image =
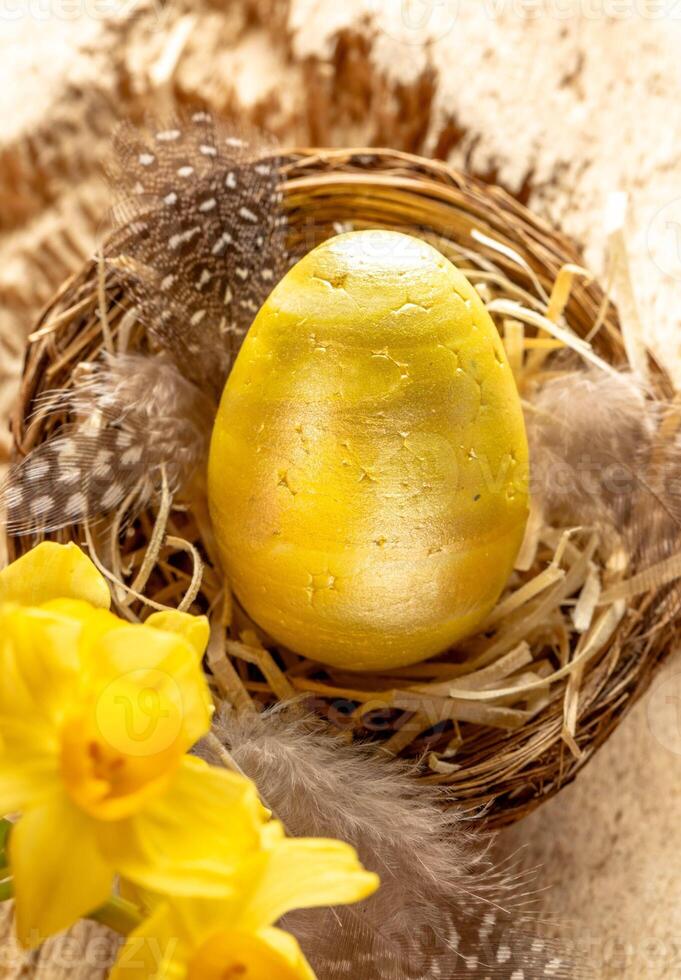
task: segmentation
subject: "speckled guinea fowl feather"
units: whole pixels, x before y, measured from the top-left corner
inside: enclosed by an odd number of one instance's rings
[[[321,980],[341,978],[408,980],[463,977],[496,980],[537,980],[544,977],[576,980],[588,975],[561,943],[532,934],[538,924],[526,910],[527,880],[496,867],[471,832],[462,811],[441,805],[446,801],[439,790],[414,778],[408,765],[372,748],[353,745],[332,734],[321,721],[307,716],[298,701],[260,714],[223,713],[213,731],[237,764],[257,784],[264,800],[291,833],[297,836],[328,836],[348,841],[356,847],[364,864],[382,877],[380,891],[359,906],[327,910],[300,911],[286,917],[285,923],[298,937]]]
[[[114,209],[114,220],[120,230],[110,239],[106,252],[106,263],[117,271],[137,299],[148,330],[157,343],[175,357],[185,375],[218,396],[237,350],[262,302],[286,269],[285,218],[281,206],[280,159],[259,137],[250,133],[248,139],[215,122],[207,112],[196,112],[188,118],[143,131],[127,126],[120,129],[115,138],[116,164],[111,181],[126,194]]]
[[[532,934],[530,923],[503,911],[483,910],[479,905],[466,908],[460,903],[455,907],[442,907],[434,914],[441,924],[436,928],[418,924],[398,935],[387,935],[377,926],[369,913],[346,908],[301,912],[287,917],[283,924],[297,936],[319,980],[465,980],[595,980],[595,976],[578,953],[572,953],[568,943],[557,940],[539,938]]]
[[[213,404],[199,388],[184,378],[166,354],[105,356],[97,363],[83,367],[74,387],[51,395],[51,409],[71,415],[73,422],[61,428],[56,436],[38,447],[10,471],[5,493],[8,531],[20,534],[38,529],[48,532],[75,521],[98,518],[116,508],[130,495],[129,506],[143,503],[162,483],[162,472],[171,491],[185,484],[205,460],[214,410]]]
[[[160,484],[163,470],[171,490],[179,490],[204,462],[217,401],[234,358],[253,317],[287,265],[277,157],[257,136],[239,134],[215,123],[207,113],[196,112],[188,118],[142,131],[123,126],[115,138],[116,163],[110,175],[119,201],[114,210],[114,228],[103,251],[106,274],[118,278],[136,305],[136,315],[146,329],[152,354],[104,354],[98,362],[74,373],[73,386],[53,398],[53,410],[68,414],[70,420],[12,470],[0,491],[11,533],[48,532],[77,521],[100,519],[127,501],[130,507],[143,507]]]

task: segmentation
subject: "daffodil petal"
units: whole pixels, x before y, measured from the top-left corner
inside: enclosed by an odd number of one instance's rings
[[[5,608],[0,614],[0,627],[2,639],[0,643],[0,727],[2,717],[34,717],[39,720],[47,718],[54,722],[61,717],[69,702],[77,699],[80,668],[78,645],[80,626],[76,620],[42,608],[14,606]]]
[[[176,675],[192,677],[201,676],[194,649],[182,634],[159,630],[143,624],[127,624],[119,622],[118,628],[106,632],[98,644],[98,661],[103,671],[118,674],[133,670],[166,670]]]
[[[152,613],[145,621],[145,625],[181,635],[194,647],[199,658],[203,656],[207,646],[210,632],[207,616],[195,616],[175,610],[166,610]]]
[[[53,542],[43,542],[21,557],[0,572],[0,602],[14,602],[25,605],[38,605],[56,598],[71,598],[83,600],[97,607],[108,609],[111,601],[108,585],[91,560],[73,543],[64,545]]]
[[[258,937],[262,940],[272,949],[278,953],[298,980],[316,980],[316,976],[307,960],[294,936],[280,929],[271,927],[265,927],[257,931]]]
[[[101,653],[104,639],[108,634],[121,628],[130,629],[130,624],[108,610],[95,607],[81,600],[70,598],[51,599],[37,608],[24,610],[25,613],[46,616],[50,615],[61,622],[63,631],[69,626],[73,633],[73,639],[67,643],[64,637],[60,647],[66,657],[67,654],[77,666],[79,676],[85,684],[91,682],[93,675],[100,675],[105,667]]]
[[[121,679],[127,677],[138,687],[158,691],[175,703],[181,717],[181,730],[185,748],[189,748],[209,730],[213,709],[213,703],[207,683],[194,649],[183,636],[141,625],[132,625],[113,630],[102,637],[98,646],[96,662],[91,665],[97,683],[109,684],[111,678]]]
[[[41,757],[48,756],[55,757],[58,751],[59,743],[58,731],[45,718],[35,714],[30,714],[19,717],[0,713],[0,752],[4,753],[7,758],[13,759],[18,756],[27,757]]]
[[[353,847],[341,841],[310,838],[286,838],[274,846],[262,875],[244,904],[238,923],[239,928],[257,929],[276,922],[286,913],[294,909],[349,904],[362,900],[372,894],[380,884],[378,876],[364,869]]]
[[[186,975],[186,947],[178,933],[177,925],[167,906],[162,904],[135,930],[127,937],[109,974],[109,980],[182,980]]]
[[[58,770],[55,757],[11,753],[0,755],[0,818],[25,809],[29,806],[44,803],[60,786]]]
[[[21,671],[15,644],[12,635],[15,615],[18,607],[6,607],[0,607],[0,727],[5,719],[18,718],[24,720],[37,716],[37,709],[34,693],[27,685]]]
[[[97,642],[99,637],[112,629],[128,624],[109,610],[97,607],[81,599],[69,598],[55,598],[41,604],[40,608],[75,620],[79,623],[81,630],[81,647],[86,639],[90,645]]]
[[[40,944],[47,937],[66,928],[105,902],[109,896],[114,874],[98,849],[92,821],[72,804],[65,795],[60,794],[39,806],[28,810],[14,827],[10,836],[9,848],[10,866],[14,879],[17,936],[23,945],[32,948]]]
[[[230,897],[180,896],[174,895],[168,900],[173,914],[183,935],[187,936],[194,950],[214,933],[233,921],[240,902],[238,882],[234,892]]]
[[[227,920],[232,913],[233,901],[239,901],[238,895],[233,899],[206,897],[200,895],[167,897],[136,884],[124,877],[119,877],[119,892],[120,896],[138,907],[144,914],[145,919],[155,914],[162,906],[163,916],[156,929],[158,935],[161,921],[165,922],[164,928],[166,933],[174,935],[188,947],[194,947]]]
[[[148,805],[143,811],[128,820],[102,828],[102,839],[107,855],[118,871],[133,882],[155,892],[178,895],[229,895],[234,889],[233,873],[242,861],[259,851],[264,813],[253,784],[244,777],[210,766],[194,757],[185,757],[167,791]]]

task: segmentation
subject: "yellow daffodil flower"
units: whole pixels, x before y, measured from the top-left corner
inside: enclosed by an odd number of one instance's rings
[[[76,546],[44,543],[0,573],[0,815],[21,814],[11,831],[8,851],[16,901],[17,934],[24,945],[35,945],[107,901],[116,874],[151,889],[172,894],[232,895],[232,876],[247,854],[260,851],[267,815],[251,782],[184,754],[209,729],[212,703],[199,660],[209,634],[206,620],[170,612],[154,615],[143,625],[131,625],[109,612],[109,589],[94,565]]]
[[[339,841],[320,839],[287,839],[278,821],[272,821],[267,828],[263,853],[245,860],[233,877],[234,893],[223,900],[175,898],[169,901],[146,897],[152,913],[128,938],[110,976],[112,980],[224,980],[231,977],[241,980],[314,980],[314,974],[295,938],[273,925],[286,913],[294,909],[354,903],[370,895],[379,885],[378,877],[362,867],[353,848]]]
[[[26,605],[38,605],[53,599],[63,599],[74,598],[88,603],[97,608],[109,609],[111,601],[109,587],[90,559],[73,543],[63,545],[53,542],[44,542],[0,571],[0,603],[11,602]]]

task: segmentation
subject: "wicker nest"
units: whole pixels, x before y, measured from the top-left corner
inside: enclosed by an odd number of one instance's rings
[[[155,507],[130,523],[104,527],[74,526],[54,536],[87,545],[115,582],[114,597],[120,613],[142,619],[149,604],[209,612],[214,627],[206,662],[217,697],[246,710],[302,694],[349,738],[372,740],[390,752],[416,758],[421,779],[450,786],[454,797],[479,809],[488,826],[498,827],[519,818],[570,781],[645,690],[679,627],[667,569],[630,589],[621,585],[623,574],[607,562],[592,531],[548,526],[534,512],[512,581],[482,633],[432,661],[374,676],[326,668],[273,646],[227,593],[218,569],[204,503],[172,500],[165,494]],[[500,189],[483,184],[439,162],[386,150],[309,150],[288,157],[284,188],[294,249],[307,249],[343,228],[389,227],[423,236],[458,264],[476,285],[497,322],[522,392],[526,373],[536,378],[568,336],[590,339],[580,352],[614,365],[626,364],[632,347],[603,291],[583,273],[574,246]],[[27,354],[21,396],[13,426],[17,455],[25,454],[52,434],[62,420],[42,410],[41,394],[68,386],[80,363],[96,359],[103,343],[101,308],[118,349],[134,349],[145,341],[130,297],[92,261],[62,287],[36,326]],[[654,397],[670,404],[675,394],[665,373],[645,353]],[[26,538],[9,539],[10,557],[19,555],[35,542]],[[641,569],[627,567],[628,580]]]

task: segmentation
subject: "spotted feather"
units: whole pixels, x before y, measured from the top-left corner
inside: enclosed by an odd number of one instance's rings
[[[214,409],[212,402],[194,385],[184,378],[166,354],[109,356],[82,373],[74,388],[51,396],[50,407],[71,419],[52,439],[39,446],[12,468],[0,493],[7,510],[7,525],[10,533],[50,532],[67,525],[100,518],[127,501],[131,509],[146,502],[162,483],[163,473],[170,489],[176,491],[188,483],[205,458]]]
[[[114,227],[103,250],[106,280],[119,279],[148,335],[150,355],[107,357],[86,371],[75,372],[73,389],[56,394],[52,407],[69,418],[50,439],[13,468],[0,494],[8,513],[8,529],[13,533],[50,532],[67,525],[104,516],[127,502],[131,508],[144,506],[157,490],[163,472],[170,488],[177,491],[204,462],[217,401],[234,358],[253,317],[287,266],[278,157],[262,140],[237,136],[202,111],[179,122],[140,131],[125,125],[114,138],[115,160],[111,175],[120,199],[113,212]]]
[[[258,309],[287,267],[285,242],[286,228],[280,189],[280,159],[255,136],[245,140],[200,111],[179,122],[142,131],[124,126],[115,139],[117,163],[113,173],[116,188],[123,188],[124,198],[113,211],[121,227],[108,244],[105,260],[126,282],[137,301],[153,339],[175,359],[187,377],[219,396],[233,359]]]

